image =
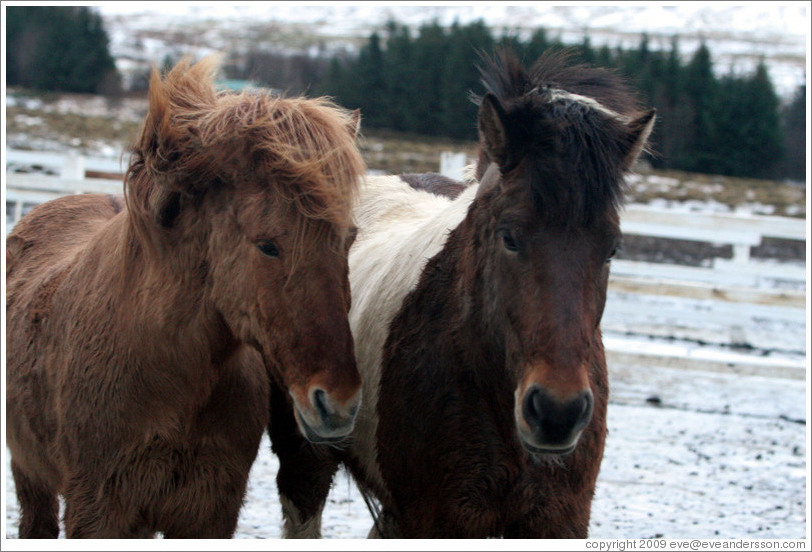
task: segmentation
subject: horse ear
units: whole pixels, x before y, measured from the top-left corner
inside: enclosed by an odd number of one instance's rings
[[[157,67],[153,67],[149,92],[149,109],[140,141],[140,149],[144,156],[144,163],[157,185],[145,187],[143,191],[149,214],[158,225],[166,228],[171,227],[179,210],[179,194],[169,182],[168,171],[172,164],[169,160],[176,162],[180,155],[181,133],[171,122],[171,100],[167,86],[162,79]],[[188,60],[183,60],[178,67],[188,68]]]
[[[193,194],[195,183],[206,179],[197,177],[203,156],[201,152],[200,130],[195,126],[193,117],[182,117],[180,123],[172,117],[179,109],[194,113],[195,106],[210,106],[216,103],[216,91],[212,84],[219,62],[219,56],[210,56],[193,65],[190,58],[184,58],[163,77],[155,66],[152,71],[149,92],[149,107],[142,133],[136,148],[143,157],[144,170],[150,174],[153,185],[143,187],[140,193],[152,219],[162,227],[171,227],[181,208],[181,195]]]
[[[491,163],[482,176],[479,181],[479,188],[477,189],[475,197],[479,198],[498,186],[501,182],[501,176],[499,166],[495,163]]]
[[[648,139],[653,129],[656,118],[656,109],[651,109],[650,111],[627,124],[632,134],[632,146],[626,154],[624,161],[624,167],[626,171],[631,170],[640,155],[646,148]]]
[[[497,98],[490,92],[484,95],[479,106],[478,119],[478,127],[481,140],[490,159],[498,165],[503,168],[508,164],[509,150],[509,139],[505,123],[506,114]]]

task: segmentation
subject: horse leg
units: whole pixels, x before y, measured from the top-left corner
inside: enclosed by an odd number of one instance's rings
[[[21,512],[20,516],[19,533],[19,538],[58,538],[60,529],[58,521],[59,507],[57,494],[49,490],[46,485],[36,482],[24,473],[20,467],[12,460],[11,468]]]
[[[298,448],[288,443],[284,446],[278,446],[278,441],[274,441],[273,451],[278,455],[280,467],[277,476],[277,481],[283,518],[283,538],[321,538],[321,523],[322,513],[339,463],[326,451],[319,451],[303,439]]]
[[[129,497],[94,491],[98,488],[91,477],[86,478],[87,483],[79,483],[83,479],[78,477],[70,481],[65,492],[65,514],[64,518],[66,537],[70,539],[85,538],[153,538],[154,532],[145,522],[139,509],[130,504]]]
[[[247,479],[239,476],[224,478],[215,474],[211,474],[215,481],[199,479],[193,488],[182,489],[172,501],[177,505],[188,502],[192,497],[201,500],[199,504],[189,507],[184,511],[181,507],[174,508],[174,515],[163,517],[172,517],[163,528],[163,536],[168,539],[231,539],[236,530],[243,501]]]
[[[273,451],[278,457],[280,467],[277,476],[277,483],[282,509],[284,538],[321,538],[321,516],[335,474],[340,463],[327,446],[312,445],[299,433],[293,414],[291,406],[286,399],[284,390],[274,384],[271,393],[271,417],[268,429]]]
[[[269,396],[268,381],[262,363],[257,361],[253,353],[233,357],[224,365],[222,378],[213,390],[211,399],[198,416],[197,439],[188,444],[178,464],[183,483],[176,486],[159,511],[159,528],[166,538],[232,538],[238,524],[252,465],[256,458],[263,432],[268,423],[268,408]]]

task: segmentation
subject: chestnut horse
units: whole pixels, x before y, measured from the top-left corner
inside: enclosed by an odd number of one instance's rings
[[[340,461],[348,467],[361,489],[374,495],[383,507],[371,535],[416,538],[453,537],[586,538],[591,504],[604,447],[608,393],[607,371],[600,329],[611,259],[620,242],[619,215],[625,177],[644,148],[654,123],[655,111],[640,111],[630,90],[609,71],[569,63],[566,54],[545,54],[528,70],[508,52],[486,60],[482,78],[487,91],[479,99],[478,126],[481,138],[475,183],[463,190],[433,176],[367,178],[356,215],[360,233],[350,252],[350,276],[353,299],[350,319],[366,396],[347,450],[319,451],[288,446],[279,473],[287,536],[318,536],[318,519],[331,478]],[[308,484],[297,486],[287,465],[313,467]],[[285,419],[273,417],[270,436],[283,442],[282,434],[296,435],[276,425]]]
[[[216,91],[213,81],[218,65],[213,57],[194,64],[183,61],[163,78],[153,70],[146,120],[125,178],[124,199],[103,195],[74,195],[43,204],[21,220],[7,239],[7,443],[21,512],[20,537],[58,537],[59,494],[65,501],[64,521],[67,537],[150,537],[161,531],[165,537],[230,537],[235,530],[249,472],[268,420],[271,386],[282,390],[294,411],[299,431],[317,443],[339,439],[351,432],[361,393],[348,314],[350,304],[347,253],[354,231],[352,207],[365,166],[355,144],[358,117],[325,99],[281,98],[258,92],[236,94]]]

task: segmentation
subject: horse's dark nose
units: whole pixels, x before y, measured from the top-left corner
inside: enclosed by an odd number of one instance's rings
[[[320,443],[340,441],[352,432],[355,417],[359,408],[361,396],[360,390],[344,400],[340,400],[319,387],[315,387],[308,393],[309,404],[297,404],[297,412],[303,434],[310,442]]]
[[[530,431],[529,435],[522,435],[523,442],[532,452],[559,454],[570,452],[576,445],[581,432],[591,419],[593,408],[593,398],[591,390],[587,389],[564,401],[558,400],[539,386],[533,386],[526,392],[521,408],[523,418]]]

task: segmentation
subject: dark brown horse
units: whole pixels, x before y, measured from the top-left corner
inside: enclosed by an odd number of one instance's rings
[[[346,463],[361,488],[375,495],[384,508],[374,533],[389,537],[491,537],[586,538],[592,499],[604,449],[608,392],[607,371],[600,329],[610,262],[620,242],[619,215],[624,178],[645,146],[654,122],[654,111],[640,112],[629,90],[608,71],[569,64],[565,55],[545,55],[527,70],[508,52],[487,61],[482,77],[487,91],[479,100],[480,157],[475,171],[478,184],[440,197],[435,179],[367,178],[356,213],[359,235],[349,254],[353,304],[350,315],[366,395],[348,449],[319,456],[310,450],[281,457],[280,482],[288,536],[315,536],[325,488],[339,461]],[[287,476],[288,466],[307,466],[306,454],[322,488],[296,486]],[[282,442],[281,416],[272,420],[271,438]]]
[[[64,498],[67,537],[149,537],[160,531],[167,537],[230,537],[235,529],[249,471],[268,420],[271,385],[281,391],[295,413],[297,429],[315,442],[333,441],[350,433],[361,392],[347,315],[350,305],[347,254],[354,228],[351,207],[364,166],[355,144],[357,117],[325,100],[274,97],[263,93],[226,94],[214,90],[215,59],[208,58],[196,64],[181,63],[163,78],[153,72],[148,115],[125,179],[125,199],[101,195],[75,195],[43,204],[24,217],[7,239],[7,441],[21,512],[20,537],[55,537],[59,535],[58,494]]]

